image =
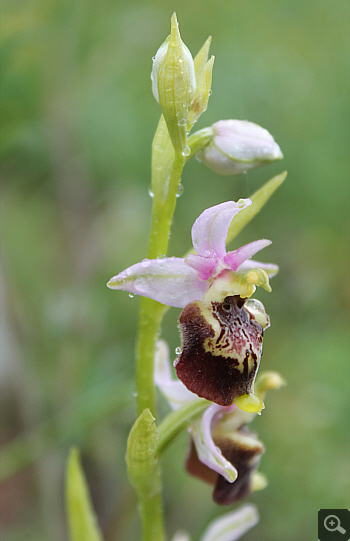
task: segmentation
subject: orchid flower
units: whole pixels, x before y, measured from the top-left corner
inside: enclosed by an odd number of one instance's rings
[[[246,504],[231,512],[223,515],[211,522],[205,531],[200,541],[235,541],[239,539],[249,530],[258,523],[259,517],[256,506],[252,504]],[[190,541],[190,538],[186,532],[177,532],[171,541]]]
[[[217,293],[216,281],[220,278],[220,287],[224,287],[224,297],[230,295],[239,295],[243,298],[251,297],[258,285],[269,291],[268,277],[274,276],[278,270],[278,266],[254,261],[249,258],[272,242],[264,239],[256,241],[230,252],[226,252],[226,238],[230,224],[235,215],[251,204],[251,199],[241,199],[237,202],[231,201],[223,203],[207,209],[196,220],[192,228],[192,240],[196,254],[190,254],[186,258],[170,257],[161,257],[157,259],[146,259],[128,268],[110,279],[107,286],[112,289],[127,291],[132,294],[146,296],[166,305],[183,308],[190,302],[202,299],[204,294],[208,292],[210,297]]]
[[[191,445],[186,464],[186,468],[189,473],[213,485],[213,500],[220,504],[231,504],[247,495],[252,491],[261,489],[266,486],[266,480],[264,476],[256,471],[264,448],[263,444],[247,429],[247,425],[254,419],[255,413],[242,411],[235,404],[229,407],[224,407],[212,404],[204,412],[201,417],[196,420],[189,429],[191,436]],[[174,380],[171,375],[168,345],[162,340],[158,340],[155,360],[155,383],[168,401],[172,409],[176,409],[196,399],[196,396],[185,388],[181,381]],[[267,390],[280,388],[285,382],[277,372],[266,372],[259,377],[256,386],[256,392],[260,399],[264,398]]]
[[[242,199],[237,202],[231,201],[214,206],[204,211],[195,222],[192,228],[192,241],[197,254],[191,254],[184,258],[168,257],[152,260],[145,260],[130,267],[109,281],[108,286],[113,289],[121,289],[148,297],[171,306],[185,307],[180,317],[180,327],[183,345],[181,354],[175,364],[177,375],[189,390],[222,406],[229,406],[235,401],[241,408],[259,413],[264,407],[262,402],[254,396],[254,383],[262,352],[263,330],[269,326],[269,319],[262,304],[258,300],[247,301],[258,285],[270,292],[268,275],[273,276],[279,269],[274,265],[268,265],[249,259],[257,252],[272,243],[268,240],[259,240],[227,253],[225,245],[229,226],[235,215],[252,203],[250,199]]]

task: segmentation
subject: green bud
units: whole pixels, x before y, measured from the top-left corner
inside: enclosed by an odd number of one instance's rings
[[[211,42],[211,37],[209,37],[195,58],[194,61],[196,80],[196,90],[191,105],[191,109],[189,113],[188,121],[190,125],[194,124],[202,113],[207,109],[208,100],[211,93],[212,71],[215,57],[213,55],[208,61],[208,55]]]
[[[154,59],[152,72],[151,76],[153,93],[160,105],[164,116],[172,143],[176,152],[181,152],[185,157],[191,152],[187,146],[187,127],[189,111],[196,87],[196,83],[194,63],[190,51],[183,42],[179,33],[178,24],[175,13],[174,13],[171,20],[171,33],[159,49]]]
[[[280,389],[281,387],[286,385],[286,382],[278,372],[271,371],[267,371],[259,375],[256,381],[255,386],[255,393],[262,399],[264,399],[267,391],[273,389]]]
[[[145,409],[136,421],[128,437],[126,459],[130,481],[141,499],[147,497],[152,497],[160,492],[160,481],[157,456],[156,451],[158,439],[158,433],[154,417],[149,409]]]

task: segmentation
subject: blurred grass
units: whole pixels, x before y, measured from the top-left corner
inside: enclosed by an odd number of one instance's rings
[[[213,35],[212,52],[216,56],[212,94],[207,112],[198,123],[199,129],[221,118],[245,118],[261,124],[273,134],[283,150],[285,161],[235,178],[220,178],[192,159],[183,174],[184,195],[178,200],[169,253],[180,256],[190,247],[190,227],[202,209],[228,199],[249,196],[269,178],[287,168],[289,177],[265,208],[240,235],[236,245],[265,237],[274,240],[263,259],[279,263],[281,272],[272,282],[273,294],[259,293],[271,317],[272,327],[265,335],[263,368],[279,370],[288,381],[288,387],[268,397],[267,409],[254,425],[267,447],[261,467],[271,480],[268,489],[251,497],[258,505],[262,519],[258,527],[246,536],[247,541],[307,541],[316,536],[317,509],[349,506],[348,418],[349,342],[347,337],[349,297],[349,103],[349,5],[346,1],[220,0],[213,2],[103,0],[97,4],[89,2],[3,0],[2,9],[0,102],[2,123],[1,154],[2,333],[1,424],[3,445],[27,434],[37,434],[39,447],[43,442],[39,428],[108,386],[108,401],[115,381],[116,405],[120,394],[133,387],[133,365],[138,299],[108,291],[104,284],[112,275],[144,257],[151,204],[147,192],[150,181],[150,146],[160,113],[150,88],[151,58],[168,33],[170,16],[176,8],[184,41],[195,54],[209,34]],[[135,416],[132,396],[130,405],[103,419],[88,407],[83,418],[69,414],[69,437],[1,486],[2,539],[9,541],[62,541],[67,539],[63,501],[64,463],[70,443],[81,443],[83,461],[97,513],[108,540],[139,539],[135,503],[126,478],[124,457],[127,434]],[[222,511],[210,501],[210,488],[183,474],[183,461],[187,439],[184,434],[164,456],[165,507],[171,534],[180,524],[198,538],[210,518]],[[179,343],[176,320],[180,312],[172,308],[165,317],[162,331],[174,349]]]

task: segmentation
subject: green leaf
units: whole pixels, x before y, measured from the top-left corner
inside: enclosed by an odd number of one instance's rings
[[[67,509],[69,524],[71,541],[103,541],[92,506],[85,477],[82,469],[80,463],[78,450],[73,448],[70,452],[67,471],[66,492]]]
[[[287,176],[287,172],[283,172],[283,173],[274,177],[258,190],[250,197],[252,204],[241,211],[235,216],[230,225],[227,237],[227,244],[233,240],[238,234],[255,216],[261,209],[269,199],[277,188],[280,186]]]

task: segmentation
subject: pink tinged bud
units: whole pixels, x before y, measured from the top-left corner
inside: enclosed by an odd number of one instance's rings
[[[209,145],[199,152],[197,156],[202,162],[215,172],[222,175],[235,175],[256,167],[269,163],[273,161],[282,159],[283,155],[278,144],[267,130],[251,122],[236,120],[223,120],[213,124],[214,136]]]

